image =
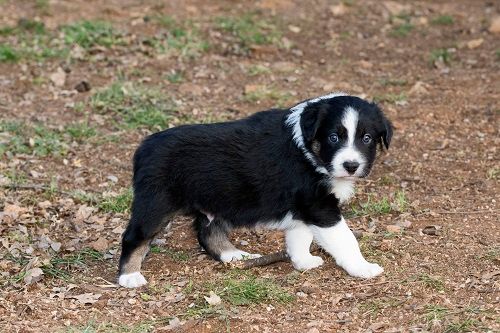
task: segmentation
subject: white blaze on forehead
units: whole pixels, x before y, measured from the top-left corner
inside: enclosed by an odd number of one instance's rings
[[[314,158],[312,154],[305,146],[300,122],[302,113],[307,106],[318,102],[336,97],[343,96],[350,96],[343,92],[335,92],[327,95],[322,96],[312,99],[310,99],[296,105],[290,109],[291,112],[288,116],[286,120],[286,125],[292,127],[293,140],[297,145],[303,152],[307,159],[311,161],[316,170],[320,173],[329,174],[325,167],[317,166]]]
[[[348,136],[348,146],[353,146],[355,138],[357,125],[358,123],[358,116],[359,116],[357,111],[351,107],[347,107],[345,111],[345,113],[342,120],[342,125],[346,128]]]
[[[337,151],[332,161],[333,177],[359,176],[363,173],[363,169],[366,162],[365,158],[355,146],[356,132],[358,123],[359,115],[358,111],[351,107],[348,107],[344,110],[344,114],[341,121],[347,132],[347,141],[342,148]],[[343,162],[357,162],[361,165],[356,172],[352,175],[345,170],[343,166]]]

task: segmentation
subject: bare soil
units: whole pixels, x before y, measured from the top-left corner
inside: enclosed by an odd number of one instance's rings
[[[24,19],[42,23],[51,38],[46,47],[55,49],[64,36],[60,27],[84,20],[109,22],[119,34],[120,43],[74,48],[68,55],[43,58],[21,57],[14,61],[2,61],[2,44],[21,50],[24,40],[15,33],[0,33],[0,122],[45,127],[58,133],[64,148],[45,154],[35,152],[37,134],[20,134],[3,126],[0,135],[0,195],[0,332],[158,332],[175,331],[198,332],[500,332],[499,116],[500,108],[500,35],[491,25],[500,14],[500,2],[479,0],[439,1],[312,1],[262,0],[257,2],[177,0],[48,1],[0,0],[0,27],[17,27]],[[356,198],[344,207],[351,228],[363,231],[362,248],[368,259],[384,266],[384,275],[368,281],[349,277],[323,252],[324,266],[300,274],[286,261],[240,273],[210,259],[199,248],[187,218],[178,218],[143,265],[149,285],[132,291],[115,285],[121,233],[127,222],[128,209],[103,206],[103,198],[116,198],[130,187],[132,154],[143,137],[155,130],[184,123],[234,119],[275,106],[290,106],[299,101],[338,90],[377,100],[396,127],[390,151],[380,155],[370,179],[359,183]],[[96,93],[118,81],[133,85],[160,92],[172,111],[166,123],[156,126],[120,126],[116,112],[101,112],[89,102]],[[217,305],[209,305],[205,299],[211,290],[228,295],[223,283],[228,276],[264,278],[293,299],[285,301],[270,297],[240,305],[226,297]],[[183,45],[170,52],[160,52],[147,41],[163,32],[168,35],[175,27],[159,24],[155,17],[167,17],[196,30],[196,37],[210,46],[191,54]],[[232,240],[248,252],[267,254],[283,249],[283,236],[280,232],[237,231]],[[270,39],[264,42],[221,28],[223,19],[249,17]],[[72,137],[65,133],[71,124],[83,122],[96,131],[95,135]],[[75,86],[83,80],[91,84],[90,92],[76,92]],[[53,75],[59,68],[65,73],[62,82]],[[15,139],[28,147],[26,151],[10,143]],[[98,197],[94,201],[75,193],[79,191]],[[62,264],[53,258],[72,258],[71,263]],[[77,263],[74,256],[91,250]]]

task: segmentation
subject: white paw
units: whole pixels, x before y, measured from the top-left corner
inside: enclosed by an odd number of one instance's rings
[[[135,273],[124,274],[120,275],[118,282],[121,286],[128,288],[136,288],[144,285],[148,283],[147,282],[143,275],[139,272],[133,272]]]
[[[305,257],[296,259],[296,260],[292,259],[292,262],[295,269],[303,271],[303,270],[307,270],[315,268],[320,266],[325,262],[322,258],[318,256],[313,256],[312,255]]]
[[[235,249],[237,250],[232,250],[221,253],[220,258],[221,261],[224,262],[237,261],[239,260],[254,259],[262,256],[259,254],[253,254],[240,250]]]
[[[356,277],[368,279],[366,278],[372,278],[379,275],[384,271],[382,267],[377,264],[373,263],[370,263],[366,261],[356,265],[352,265],[347,267],[343,267],[347,272],[350,275]]]

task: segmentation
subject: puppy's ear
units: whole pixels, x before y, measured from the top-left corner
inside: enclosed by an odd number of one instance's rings
[[[318,130],[326,114],[326,109],[320,105],[310,105],[305,108],[301,116],[300,123],[303,137],[305,142],[312,142],[315,137]]]
[[[389,148],[393,133],[393,126],[391,122],[382,114],[382,121],[384,128],[384,130],[382,132],[382,140],[386,149],[388,149]]]

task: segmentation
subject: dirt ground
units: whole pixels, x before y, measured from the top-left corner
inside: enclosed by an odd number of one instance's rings
[[[310,2],[279,0],[243,1],[75,0],[0,0],[0,332],[500,332],[499,120],[500,104],[500,2],[486,0],[410,1],[315,0]],[[302,100],[340,90],[377,101],[396,126],[391,150],[380,155],[370,178],[358,184],[356,197],[343,208],[351,228],[362,231],[361,248],[368,259],[384,266],[384,275],[368,281],[349,277],[324,252],[325,266],[300,273],[287,262],[241,271],[217,263],[200,251],[187,218],[179,218],[156,242],[143,267],[149,285],[132,291],[115,285],[121,233],[126,225],[130,201],[131,156],[142,138],[151,132],[181,124],[236,119],[274,106],[288,107]],[[284,248],[281,232],[235,231],[233,241],[248,252],[267,254]]]

